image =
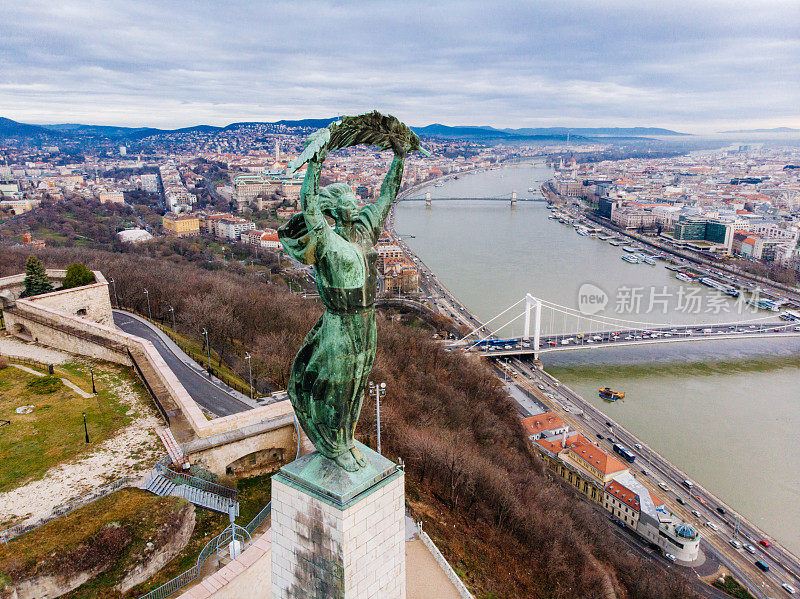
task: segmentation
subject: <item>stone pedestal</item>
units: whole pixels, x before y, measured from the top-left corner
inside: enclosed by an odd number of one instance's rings
[[[317,452],[306,455],[282,468],[272,479],[271,533],[272,537],[272,599],[405,599],[404,474],[395,464],[362,444],[356,443],[368,466],[354,473],[347,472]]]

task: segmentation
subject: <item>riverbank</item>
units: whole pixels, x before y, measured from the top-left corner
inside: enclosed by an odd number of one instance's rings
[[[523,205],[514,210],[494,203],[471,203],[447,202],[427,211],[422,205],[398,205],[397,223],[403,231],[417,236],[408,240],[408,250],[425,258],[428,267],[435,270],[453,294],[486,320],[529,292],[562,305],[574,305],[580,285],[589,282],[605,287],[641,285],[659,289],[666,283],[674,293],[681,284],[664,267],[632,267],[621,261],[619,249],[593,238],[576,236],[573,229],[548,220],[543,205]],[[672,381],[648,380],[646,389],[659,391],[659,403],[643,401],[651,393],[643,389],[612,410],[634,413],[639,420],[626,419],[623,425],[643,436],[638,423],[645,419],[654,424],[647,436],[649,446],[671,452],[666,457],[712,490],[715,496],[730,497],[730,484],[754,497],[756,508],[744,510],[742,501],[736,501],[739,510],[755,516],[760,527],[785,536],[787,528],[779,524],[783,519],[793,521],[798,509],[793,500],[797,480],[786,477],[800,458],[792,445],[791,421],[791,385],[778,385],[778,378],[766,376],[750,394],[739,382],[737,387],[721,386],[730,375],[716,372],[713,376],[685,374],[680,392]],[[531,177],[542,176],[537,188],[552,176],[539,169],[510,169],[501,178],[498,173],[475,174],[467,181],[448,183],[441,194],[458,195],[468,186],[477,195],[501,195],[512,185],[529,187]],[[586,387],[596,388],[606,377],[608,360],[652,362],[673,360],[668,347],[655,349],[605,350],[591,353],[588,366],[581,366],[587,377]],[[721,342],[711,348],[680,344],[681,361],[714,359],[747,360],[759,352],[769,355],[782,351],[763,342]],[[739,419],[729,421],[722,415],[742,413],[744,408],[760,411],[759,423],[771,431],[753,448],[752,423],[738,431]],[[768,486],[736,484],[738,480],[751,479],[754,473],[774,481]],[[714,469],[725,484],[708,484],[707,469]],[[578,351],[569,363],[584,364]],[[678,408],[672,396],[676,392],[684,399]],[[780,465],[768,455],[784,455]]]

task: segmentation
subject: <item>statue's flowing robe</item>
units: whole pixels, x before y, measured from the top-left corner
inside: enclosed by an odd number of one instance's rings
[[[363,401],[363,392],[373,365],[377,339],[374,303],[376,291],[376,251],[374,247],[381,232],[383,216],[377,205],[367,205],[361,209],[347,241],[323,220],[310,230],[302,213],[295,216],[279,230],[279,237],[287,253],[301,263],[313,266],[321,300],[326,310],[308,334],[294,361],[287,391],[301,426],[319,451],[327,457],[334,458],[352,448],[354,431]]]

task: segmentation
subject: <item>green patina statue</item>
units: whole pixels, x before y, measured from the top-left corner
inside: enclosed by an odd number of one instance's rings
[[[374,304],[377,274],[375,246],[386,218],[400,188],[406,154],[411,151],[422,151],[418,137],[397,118],[375,112],[353,117],[347,117],[309,136],[304,153],[289,166],[294,171],[307,162],[308,166],[301,190],[302,213],[296,215],[278,231],[286,253],[304,264],[313,265],[318,289],[325,311],[306,337],[294,361],[287,391],[301,426],[319,452],[346,470],[355,472],[366,464],[354,445],[354,433],[362,405],[365,386],[373,365],[377,336]],[[373,145],[394,151],[395,157],[383,182],[378,200],[359,209],[352,189],[347,184],[337,183],[319,189],[321,167],[329,151],[360,144]],[[333,228],[325,217],[334,220]]]

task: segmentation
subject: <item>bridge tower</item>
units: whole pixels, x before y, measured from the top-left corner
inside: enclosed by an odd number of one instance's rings
[[[538,359],[540,345],[541,311],[542,305],[540,300],[527,293],[525,301],[524,339],[531,343],[531,347],[534,352],[534,358]],[[531,339],[530,331],[531,319],[531,311],[532,307],[534,312],[534,323],[533,339]]]
[[[517,200],[517,191],[512,191],[510,204],[512,207],[516,206]]]
[[[427,191],[425,197],[425,204],[426,208],[430,208],[432,206],[431,193],[430,191]]]

